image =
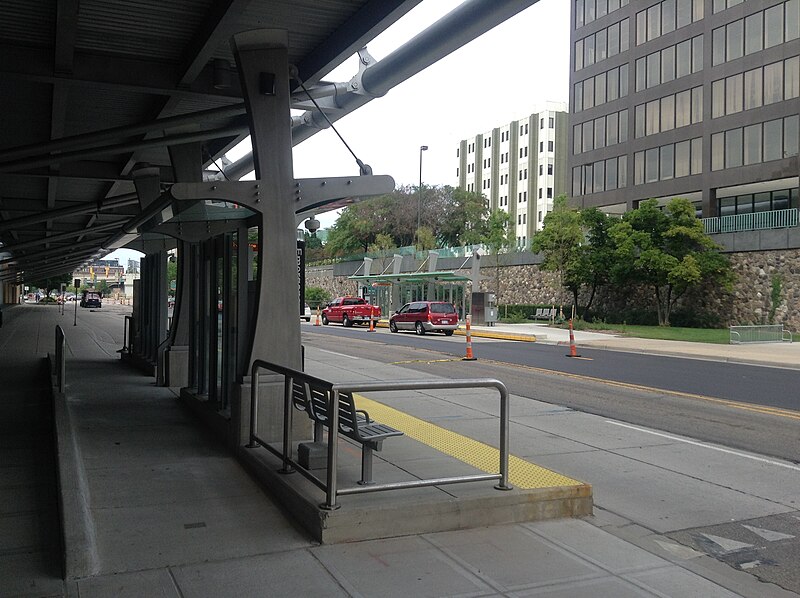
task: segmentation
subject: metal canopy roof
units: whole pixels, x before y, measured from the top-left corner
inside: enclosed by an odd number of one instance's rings
[[[349,276],[349,280],[353,280],[362,281],[370,283],[398,283],[455,282],[466,282],[472,279],[468,276],[458,274],[454,271],[437,271],[433,272],[422,272],[393,274],[371,275],[366,276],[360,275]]]
[[[346,87],[326,85],[321,79],[422,0],[135,0],[0,0],[0,244],[0,280],[21,280],[69,272],[80,264],[108,251],[110,239],[118,239],[130,223],[144,218],[133,181],[134,166],[145,164],[156,167],[162,186],[176,181],[167,146],[201,142],[206,166],[250,133],[229,39],[236,33],[257,28],[278,28],[288,30],[289,58],[308,89],[317,88],[324,108],[335,121],[537,0],[469,0],[458,10],[460,18],[443,24],[450,35],[419,36],[417,52],[400,53],[373,77],[375,93],[354,99],[337,97]],[[293,137],[295,145],[324,126],[307,112]],[[306,109],[299,97],[296,106]]]

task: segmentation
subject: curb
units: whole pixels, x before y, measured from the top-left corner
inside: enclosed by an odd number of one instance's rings
[[[491,332],[483,330],[477,330],[473,327],[471,330],[471,336],[476,337],[497,339],[498,340],[507,340],[525,342],[537,342],[539,337],[531,334],[521,334],[497,332]],[[380,320],[375,323],[375,328],[388,328],[388,320]],[[460,328],[454,331],[454,335],[462,336],[466,336],[466,331]]]

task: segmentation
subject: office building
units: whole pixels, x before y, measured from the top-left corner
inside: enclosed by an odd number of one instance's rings
[[[508,213],[513,224],[518,247],[527,247],[533,234],[542,227],[543,216],[552,209],[554,197],[568,192],[567,146],[568,130],[566,107],[564,103],[548,102],[545,106],[526,117],[494,128],[490,131],[461,141],[457,150],[458,166],[457,170],[458,186],[465,190],[484,194],[489,209],[502,209]]]
[[[570,193],[574,205],[621,212],[635,208],[642,199],[657,198],[664,203],[674,197],[686,197],[696,204],[698,215],[705,218],[734,217],[764,211],[763,218],[780,226],[787,210],[798,208],[798,128],[800,108],[800,0],[572,0],[570,103]]]

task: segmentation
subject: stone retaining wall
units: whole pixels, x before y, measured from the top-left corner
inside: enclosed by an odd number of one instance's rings
[[[768,323],[773,279],[777,276],[782,278],[781,301],[775,310],[774,323],[783,325],[790,330],[800,333],[800,249],[789,250],[728,253],[736,279],[731,293],[718,288],[702,288],[683,298],[680,303],[681,309],[704,312],[713,316],[724,326],[731,324],[743,325]],[[526,304],[572,304],[571,295],[559,291],[557,274],[541,271],[538,265],[526,265],[500,266],[498,304],[503,305]],[[608,310],[632,305],[655,311],[651,293],[646,289],[610,289],[598,295],[595,300],[595,308]],[[309,267],[306,273],[306,284],[323,288],[335,296],[357,293],[356,283],[344,276],[333,276],[333,266]],[[493,292],[496,287],[496,267],[491,265],[482,267],[481,274],[486,277],[480,284],[481,290]]]

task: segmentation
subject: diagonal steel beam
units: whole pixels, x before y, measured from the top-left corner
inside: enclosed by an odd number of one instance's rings
[[[100,202],[84,202],[77,205],[51,210],[0,222],[0,233],[13,228],[17,229],[36,224],[50,220],[57,220],[64,217],[85,214],[89,214],[94,212],[114,209],[130,205],[138,205],[138,198],[136,193],[132,193],[105,199]]]
[[[115,222],[101,225],[91,228],[82,228],[78,230],[70,231],[13,244],[13,245],[3,245],[3,251],[12,251],[19,250],[39,245],[70,238],[79,237],[89,234],[94,234],[111,230],[121,226],[123,222]]]

